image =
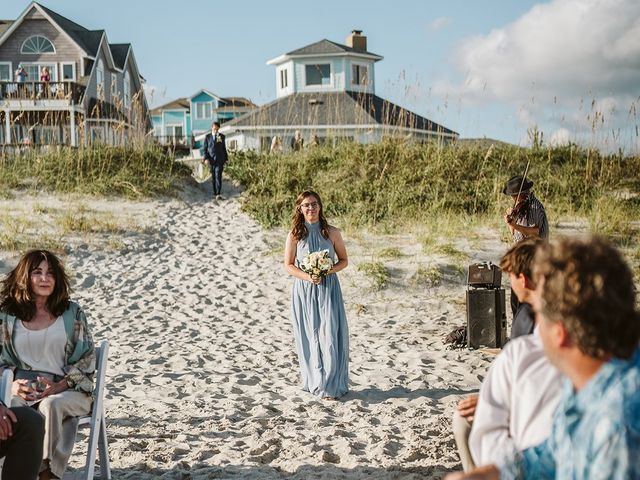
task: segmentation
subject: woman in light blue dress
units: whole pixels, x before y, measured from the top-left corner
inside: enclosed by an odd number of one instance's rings
[[[292,320],[302,378],[303,390],[326,399],[336,399],[348,393],[348,328],[340,284],[336,273],[348,266],[347,253],[339,230],[328,224],[323,214],[322,202],[318,194],[312,191],[304,191],[297,197],[292,220],[292,227],[287,237],[285,248],[285,270],[291,275],[295,277],[292,294]],[[328,274],[323,277],[313,276],[299,268],[307,254],[327,249],[334,264]]]

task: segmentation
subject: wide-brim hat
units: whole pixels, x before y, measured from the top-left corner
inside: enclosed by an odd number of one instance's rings
[[[517,195],[520,193],[524,193],[529,191],[533,185],[533,182],[526,178],[523,179],[523,175],[517,175],[510,178],[505,185],[503,189],[503,194],[510,195]]]

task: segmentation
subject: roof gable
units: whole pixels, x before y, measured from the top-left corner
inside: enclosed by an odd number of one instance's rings
[[[111,51],[116,67],[121,70],[125,70],[124,69],[131,44],[127,43],[122,44],[108,44]]]
[[[380,56],[370,52],[359,50],[325,39],[319,41],[298,49],[292,51],[286,54],[286,56],[302,56],[317,55],[338,54],[351,53],[383,58]]]
[[[202,102],[208,102],[212,100],[216,100],[219,101],[223,99],[215,94],[205,89],[201,89],[189,98],[193,103]]]

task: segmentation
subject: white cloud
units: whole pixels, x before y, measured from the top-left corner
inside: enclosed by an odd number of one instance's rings
[[[567,145],[571,140],[571,135],[569,131],[565,128],[560,128],[551,134],[548,141],[552,145]]]
[[[450,19],[446,17],[439,17],[430,22],[429,26],[429,30],[434,32],[442,30],[444,28],[450,24]]]
[[[554,122],[546,131],[560,131],[562,122],[572,122],[571,128],[582,129],[590,124],[611,132],[629,122],[629,111],[638,99],[640,72],[640,0],[553,0],[534,7],[511,24],[493,30],[487,34],[467,39],[460,44],[454,55],[456,65],[466,78],[458,84],[440,82],[434,86],[434,93],[459,96],[471,105],[499,101],[511,104],[518,119],[526,126],[536,123]]]
[[[150,108],[154,108],[167,102],[167,96],[166,87],[162,87],[146,84],[143,84],[143,88],[147,102]]]

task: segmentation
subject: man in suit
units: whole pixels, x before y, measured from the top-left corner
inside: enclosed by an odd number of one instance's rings
[[[218,132],[221,124],[217,121],[212,123],[212,129],[211,133],[207,134],[204,141],[204,161],[209,163],[212,175],[213,195],[216,200],[222,199],[221,193],[223,168],[228,159],[228,155],[224,135]]]
[[[21,407],[7,408],[0,400],[0,457],[5,459],[2,469],[2,479],[13,479],[36,480],[39,472],[42,460],[44,429],[44,418],[35,410],[29,407]]]

